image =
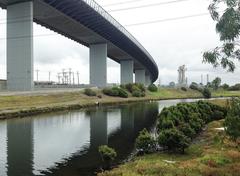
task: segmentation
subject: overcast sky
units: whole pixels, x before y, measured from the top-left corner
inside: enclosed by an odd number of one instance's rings
[[[204,76],[204,81],[206,81],[206,74],[210,74],[210,80],[217,76],[221,77],[223,81],[232,84],[240,81],[240,76],[239,63],[235,73],[228,73],[221,69],[213,69],[211,65],[202,64],[202,53],[207,50],[211,49],[220,44],[218,36],[215,31],[215,24],[209,15],[195,17],[178,20],[164,20],[180,17],[192,15],[208,13],[207,9],[210,2],[209,0],[185,0],[185,1],[162,5],[158,5],[142,8],[137,8],[129,10],[114,11],[114,10],[164,2],[175,1],[173,0],[141,0],[130,3],[121,4],[110,6],[108,4],[130,1],[128,0],[95,0],[101,5],[131,33],[132,33],[149,52],[153,57],[157,63],[159,68],[159,76],[162,84],[167,84],[171,81],[177,81],[177,68],[181,65],[185,64],[188,68],[187,75],[189,82],[195,81],[200,82],[202,73]],[[75,72],[80,71],[80,83],[89,83],[89,49],[81,45],[38,25],[34,24],[34,70],[40,70],[39,75],[39,80],[48,80],[48,72],[51,71],[51,80],[57,80],[57,73],[64,69],[72,68]],[[6,79],[6,11],[0,8],[0,79]],[[108,59],[108,82],[113,83],[111,82],[120,83],[120,65]],[[140,25],[130,25],[152,21],[160,21],[162,22]],[[36,72],[34,72],[35,77],[36,79]],[[40,34],[48,34],[43,36]]]

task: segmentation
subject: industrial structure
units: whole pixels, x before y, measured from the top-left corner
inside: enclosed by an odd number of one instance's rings
[[[186,73],[187,69],[185,65],[183,65],[179,67],[178,70],[178,86],[187,86],[187,80]]]
[[[107,57],[117,62],[121,65],[121,84],[133,83],[133,73],[135,73],[135,82],[149,84],[157,80],[158,76],[158,67],[152,57],[144,47],[120,24],[93,0],[0,0],[0,7],[7,10],[7,86],[8,90],[32,90],[34,86],[33,81],[33,37],[33,21],[41,25],[83,45],[90,48],[90,84],[94,86],[103,87],[107,86]]]

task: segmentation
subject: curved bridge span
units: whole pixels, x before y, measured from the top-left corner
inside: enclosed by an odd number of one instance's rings
[[[7,9],[7,85],[9,90],[31,90],[33,87],[33,21],[41,25],[81,44],[90,48],[90,84],[95,86],[102,87],[106,86],[107,82],[106,67],[106,58],[108,57],[121,64],[121,84],[133,83],[133,73],[135,73],[135,81],[139,83],[149,84],[158,78],[158,70],[157,65],[146,49],[119,23],[100,6],[93,0],[10,0],[0,0],[0,7]]]

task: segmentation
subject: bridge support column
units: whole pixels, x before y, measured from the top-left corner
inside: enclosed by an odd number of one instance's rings
[[[135,81],[136,83],[140,83],[145,85],[145,70],[143,69],[139,69],[135,70]]]
[[[150,75],[145,75],[145,85],[148,86],[152,83],[151,80]]]
[[[90,45],[90,84],[94,86],[101,87],[106,87],[107,83],[107,44],[92,44],[94,45]]]
[[[29,91],[33,89],[33,30],[33,4],[32,0],[27,2],[18,3],[7,6],[7,86],[8,90]]]
[[[121,84],[124,84],[133,83],[133,60],[124,60],[120,62],[121,66]]]

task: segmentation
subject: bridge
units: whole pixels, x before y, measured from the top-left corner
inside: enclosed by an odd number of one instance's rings
[[[90,48],[90,84],[99,87],[105,87],[107,83],[107,57],[119,63],[121,68],[121,84],[133,83],[133,73],[135,73],[135,82],[147,85],[157,80],[158,76],[158,67],[152,57],[144,47],[119,23],[99,5],[93,0],[0,0],[0,7],[7,10],[7,86],[8,90],[33,90],[33,80],[33,22],[34,22],[83,45]]]

